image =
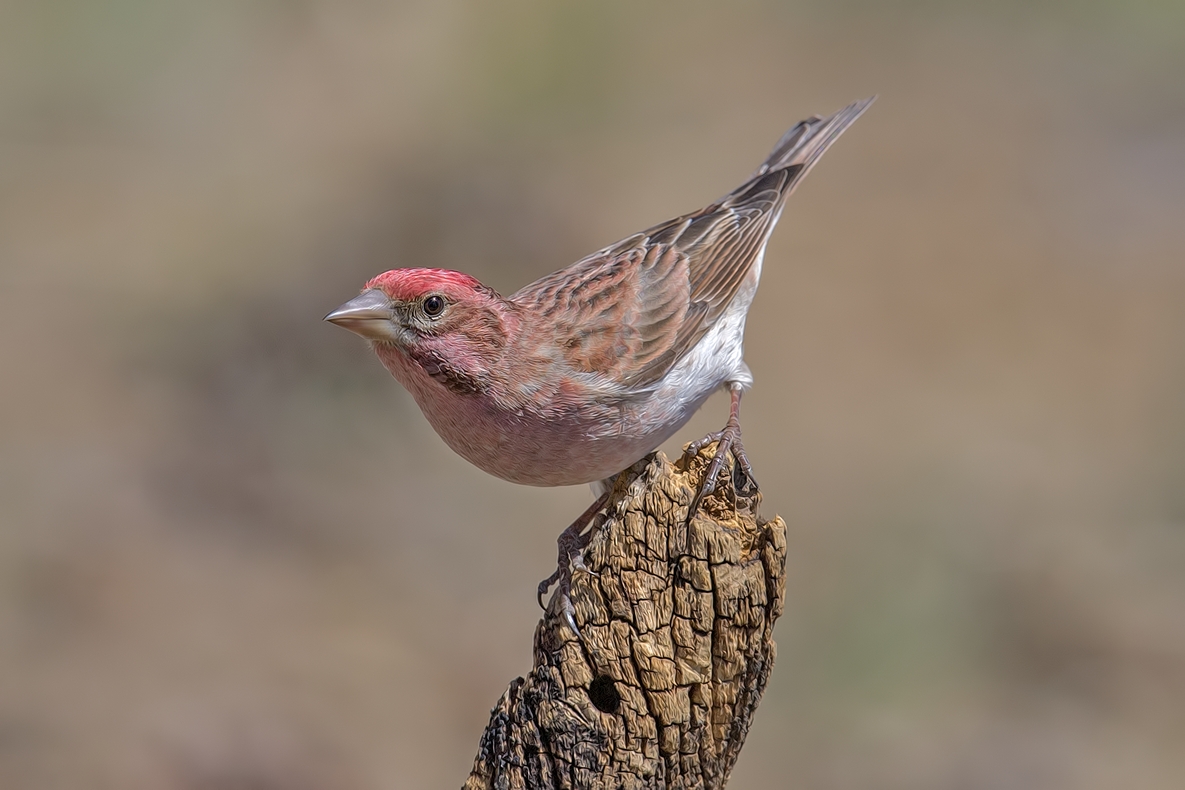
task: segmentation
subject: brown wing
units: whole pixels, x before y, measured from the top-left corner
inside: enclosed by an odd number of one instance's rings
[[[781,213],[786,197],[839,135],[867,109],[873,98],[855,103],[827,119],[814,117],[798,124],[783,137],[768,158],[747,182],[711,206],[640,232],[529,285],[511,297],[513,302],[533,304],[558,330],[563,357],[575,370],[602,375],[633,390],[656,383],[704,334],[727,308],[753,267]]]
[[[691,302],[688,257],[669,245],[638,245],[611,255],[590,257],[567,269],[534,282],[510,298],[515,302],[532,304],[533,312],[553,328],[563,359],[576,371],[598,374],[623,383],[637,369],[650,367],[668,352],[672,341],[686,323]]]

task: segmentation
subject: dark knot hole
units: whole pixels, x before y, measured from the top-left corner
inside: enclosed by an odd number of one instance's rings
[[[618,712],[621,702],[621,696],[612,678],[606,675],[599,675],[590,684],[588,694],[593,705],[603,712],[613,714]]]

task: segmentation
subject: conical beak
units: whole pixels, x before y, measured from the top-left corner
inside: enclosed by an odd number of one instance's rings
[[[397,333],[392,321],[394,312],[391,300],[380,290],[371,289],[365,291],[325,316],[325,320],[349,330],[367,339],[393,341]]]

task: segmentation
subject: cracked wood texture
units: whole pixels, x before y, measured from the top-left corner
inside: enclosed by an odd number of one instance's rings
[[[535,633],[533,671],[513,681],[493,711],[465,790],[640,790],[654,788],[723,788],[739,754],[775,659],[774,624],[784,605],[786,528],[780,517],[767,522],[758,517],[759,492],[747,489],[735,467],[725,467],[716,492],[704,498],[691,520],[687,512],[714,449],[712,445],[696,457],[672,463],[661,453],[652,454],[618,476],[608,505],[594,518],[594,534],[583,554],[585,568],[574,570],[571,593],[579,636],[566,624],[559,595],[554,596]]]

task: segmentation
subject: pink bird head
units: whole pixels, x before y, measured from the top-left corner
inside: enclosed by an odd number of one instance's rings
[[[367,281],[361,294],[328,315],[326,319],[371,340],[384,363],[402,382],[407,376],[421,373],[455,391],[479,391],[483,378],[506,343],[511,306],[496,292],[469,275],[444,269],[405,268],[387,271]]]

